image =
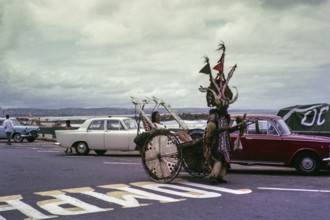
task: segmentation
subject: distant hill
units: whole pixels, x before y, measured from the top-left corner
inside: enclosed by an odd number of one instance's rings
[[[50,109],[26,108],[9,108],[7,109],[0,109],[0,117],[8,114],[12,117],[53,117],[84,116],[93,116],[116,115],[131,115],[138,114],[134,108],[72,108]],[[173,108],[174,111],[179,114],[207,114],[210,108]],[[229,109],[229,113],[258,113],[273,114],[277,114],[278,110],[252,109]],[[149,114],[154,110],[150,108],[144,111]],[[166,114],[167,112],[160,108],[160,114]]]

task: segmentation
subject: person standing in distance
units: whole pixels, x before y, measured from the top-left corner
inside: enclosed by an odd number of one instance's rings
[[[15,132],[15,130],[13,122],[9,119],[9,115],[7,113],[6,118],[7,119],[3,122],[5,123],[3,123],[7,138],[7,144],[10,145],[11,145],[11,140],[12,132]]]

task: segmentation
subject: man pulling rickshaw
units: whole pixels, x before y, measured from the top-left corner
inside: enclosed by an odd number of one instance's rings
[[[201,137],[201,132],[191,131],[181,118],[164,101],[154,97],[145,99],[139,99],[132,97],[132,101],[136,108],[140,113],[140,119],[142,120],[147,132],[143,133],[143,140],[140,145],[142,160],[145,170],[151,179],[157,182],[170,182],[177,176],[183,166],[186,171],[194,176],[203,177],[207,175],[211,183],[220,183],[225,182],[224,177],[230,165],[230,153],[232,148],[229,133],[239,129],[241,134],[247,122],[243,119],[237,119],[237,125],[231,128],[230,117],[228,113],[228,107],[238,99],[238,93],[235,86],[236,94],[234,96],[228,84],[237,66],[233,66],[226,78],[224,74],[225,44],[219,43],[218,51],[222,52],[221,57],[213,69],[218,71],[216,78],[212,75],[208,57],[205,57],[205,65],[199,72],[209,75],[210,85],[207,87],[200,86],[199,90],[206,93],[207,106],[211,107],[209,114],[205,131],[203,137]],[[165,129],[157,129],[157,127],[144,112],[144,108],[146,104],[155,104],[153,111],[162,105],[173,117],[178,123],[180,128],[187,132],[191,136],[195,135],[192,141],[184,142],[180,142],[174,134]],[[234,144],[234,149],[241,149],[241,144],[238,136]]]
[[[226,49],[223,41],[219,46],[217,50],[222,53],[220,58],[216,65],[212,68],[218,71],[217,75],[214,79],[213,75],[212,75],[208,57],[204,57],[206,64],[200,71],[200,72],[208,75],[210,80],[210,84],[207,88],[200,86],[200,92],[206,92],[206,96],[207,106],[213,108],[209,111],[209,115],[205,132],[204,150],[205,162],[205,168],[210,172],[209,176],[209,180],[211,183],[226,182],[224,179],[227,170],[230,166],[230,154],[232,148],[229,133],[239,129],[244,129],[244,126],[240,126],[230,127],[230,116],[228,112],[228,107],[238,99],[238,93],[235,86],[236,94],[233,98],[233,94],[228,84],[233,75],[237,65],[234,65],[226,77],[223,71],[224,69],[225,51]],[[239,140],[235,141],[235,149],[241,146]]]

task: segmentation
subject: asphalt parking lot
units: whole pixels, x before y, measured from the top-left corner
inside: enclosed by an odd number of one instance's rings
[[[64,148],[60,148],[51,141],[38,140],[32,143],[27,142],[15,143],[9,147],[2,139],[0,143],[1,164],[0,169],[1,180],[0,185],[0,219],[45,219],[49,218],[72,219],[129,219],[134,216],[144,219],[219,219],[219,215],[225,220],[248,219],[327,219],[329,203],[329,189],[330,171],[322,171],[318,176],[300,176],[292,168],[257,166],[244,166],[232,164],[232,168],[226,177],[227,184],[210,185],[206,178],[193,177],[182,170],[177,178],[170,184],[161,184],[150,181],[143,168],[140,157],[138,152],[131,152],[111,151],[102,156],[92,154],[85,156],[72,155],[64,153]]]

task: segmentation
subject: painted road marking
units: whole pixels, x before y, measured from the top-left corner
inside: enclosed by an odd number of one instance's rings
[[[177,179],[174,184],[163,184],[151,182],[135,182],[128,184],[117,184],[103,185],[91,187],[84,187],[64,189],[39,192],[32,193],[42,199],[32,204],[25,203],[22,195],[13,195],[0,197],[0,220],[6,219],[6,213],[10,218],[11,212],[16,211],[20,212],[30,219],[46,219],[64,216],[69,216],[110,211],[119,208],[141,207],[154,204],[147,201],[157,201],[162,204],[173,202],[182,202],[188,199],[204,199],[220,197],[222,192],[238,195],[251,193],[252,191],[248,189],[244,190],[212,186],[211,190],[203,184],[191,183],[183,179]],[[78,194],[82,194],[108,203],[108,207],[99,207],[74,197]],[[99,187],[103,189],[103,193],[98,191]],[[42,209],[40,212],[37,208]],[[164,194],[159,196],[159,193]]]
[[[48,152],[53,153],[57,153],[61,151],[49,150],[38,150],[37,152],[43,153],[47,152],[48,154]]]
[[[270,190],[285,191],[292,191],[307,192],[321,192],[330,193],[330,190],[318,190],[302,189],[298,189],[282,188],[278,188],[262,187],[258,187],[258,189],[265,190]]]
[[[13,148],[18,149],[31,150],[35,150],[40,148],[38,148],[32,147],[32,148],[25,146],[16,146]]]

